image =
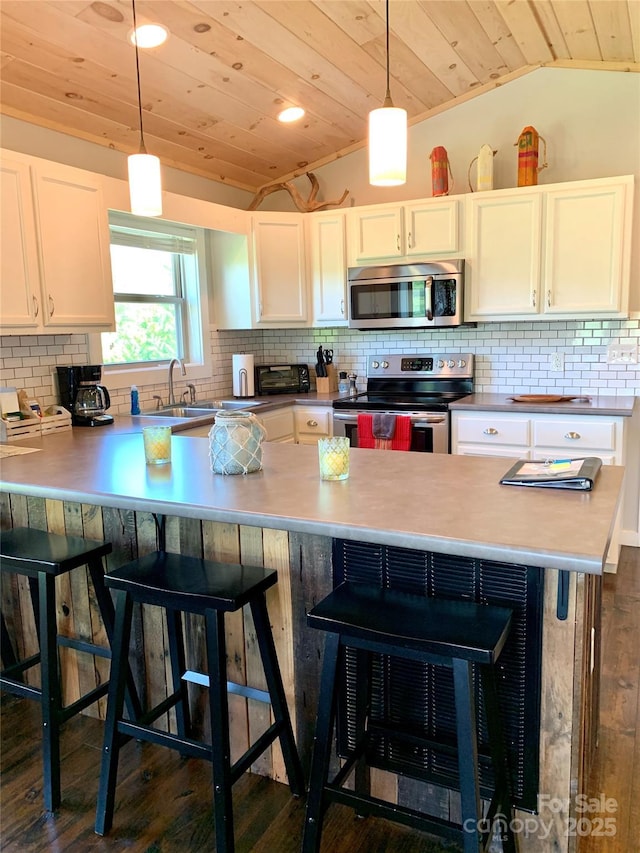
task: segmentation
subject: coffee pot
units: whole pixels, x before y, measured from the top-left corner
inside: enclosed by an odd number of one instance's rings
[[[112,424],[114,419],[111,415],[105,414],[111,403],[108,389],[100,384],[102,365],[84,365],[78,366],[57,367],[58,381],[61,404],[71,412],[73,426],[100,426]]]
[[[110,399],[108,391],[103,385],[91,385],[79,386],[74,405],[74,412],[77,416],[92,417],[98,415],[102,415],[110,407]]]

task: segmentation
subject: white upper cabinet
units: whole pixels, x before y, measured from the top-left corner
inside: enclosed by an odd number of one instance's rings
[[[626,313],[628,301],[629,263],[625,245],[625,229],[626,219],[630,225],[631,213],[626,208],[627,197],[632,195],[633,183],[614,180],[590,182],[570,189],[557,188],[546,193],[545,294],[545,309],[546,314],[569,313],[575,316],[589,316],[605,312]],[[630,232],[626,240],[630,245]]]
[[[454,198],[437,198],[418,201],[402,205],[386,204],[349,209],[347,213],[348,266],[362,265],[373,261],[388,260],[399,262],[417,257],[452,257],[460,253],[459,200]]]
[[[538,313],[540,301],[540,279],[542,220],[542,198],[540,193],[514,193],[489,193],[475,194],[469,198],[469,257],[466,264],[465,291],[467,319],[489,320],[496,316],[511,314],[530,315]]]
[[[308,308],[305,251],[304,224],[301,213],[264,213],[252,215],[252,229],[256,294],[257,323],[258,327],[281,326],[304,326],[308,324]]]
[[[99,177],[91,173],[36,158],[10,154],[3,158],[2,221],[2,245],[11,247],[8,261],[3,258],[1,287],[3,333],[13,330],[59,332],[77,330],[106,331],[114,329],[114,307],[109,250],[108,213],[103,200]]]
[[[310,279],[312,283],[313,305],[313,326],[347,326],[346,291],[345,211],[335,211],[309,214],[307,219],[308,229],[310,268]]]
[[[619,318],[628,316],[633,186],[633,177],[616,177],[517,190],[475,194],[468,199],[468,254],[466,281],[466,320],[487,320]]]
[[[41,305],[39,280],[38,249],[36,239],[34,213],[31,192],[31,179],[29,167],[26,163],[3,157],[0,169],[0,221],[2,250],[0,258],[0,321],[3,326],[28,329],[38,326]]]

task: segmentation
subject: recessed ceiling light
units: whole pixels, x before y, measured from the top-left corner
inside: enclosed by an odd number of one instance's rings
[[[290,107],[285,109],[278,114],[278,121],[285,123],[290,123],[298,120],[303,117],[305,113],[304,109],[297,107]]]
[[[129,38],[132,44],[137,43],[139,48],[153,48],[161,45],[167,40],[169,33],[167,29],[163,26],[158,24],[145,24],[138,27],[130,33]]]

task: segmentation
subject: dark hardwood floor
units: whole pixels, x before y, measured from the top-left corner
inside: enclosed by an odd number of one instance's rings
[[[100,759],[102,724],[93,718],[79,717],[69,721],[64,728],[62,770],[63,804],[56,814],[47,814],[42,808],[39,711],[35,703],[3,695],[1,703],[1,728],[0,847],[4,853],[88,853],[181,853],[214,849],[210,766],[203,761],[181,759],[175,752],[149,744],[130,744],[122,751],[114,828],[106,839],[94,835],[93,826]],[[602,704],[600,744],[589,791],[594,797],[602,793],[617,800],[614,837],[587,837],[581,840],[580,853],[638,853],[640,847],[640,598],[640,549],[625,548],[618,574],[604,577]],[[286,786],[246,773],[233,788],[237,853],[297,853],[300,847],[305,801],[292,798]],[[423,834],[377,819],[357,820],[351,810],[335,805],[328,811],[322,853],[432,853],[444,849]]]

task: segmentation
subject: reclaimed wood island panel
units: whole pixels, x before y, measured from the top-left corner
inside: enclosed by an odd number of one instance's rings
[[[540,706],[539,792],[546,799],[536,820],[537,830],[522,839],[522,851],[577,851],[579,837],[569,831],[578,792],[583,794],[597,730],[600,579],[621,491],[622,468],[606,467],[591,494],[500,487],[498,481],[510,460],[352,450],[350,480],[329,483],[319,481],[316,447],[265,444],[263,471],[243,477],[223,477],[210,474],[207,440],[174,435],[171,466],[145,466],[141,435],[124,427],[113,431],[81,430],[28,442],[39,451],[3,460],[1,527],[23,525],[112,541],[109,569],[158,547],[157,519],[163,518],[167,550],[229,562],[251,563],[277,569],[280,579],[267,601],[298,744],[307,767],[313,735],[322,636],[306,628],[305,612],[332,588],[332,540],[342,539],[494,561],[508,571],[511,563],[544,569]],[[138,610],[132,658],[144,696],[154,703],[166,695],[168,656],[165,624],[160,609],[146,606]],[[83,569],[61,580],[59,631],[104,640]],[[262,686],[250,614],[240,613],[228,620],[228,667],[231,680]],[[35,634],[26,587],[19,581],[3,587],[3,609],[21,654],[32,653]],[[79,657],[60,648],[67,700],[106,676],[104,660]],[[245,750],[250,732],[262,730],[268,708],[234,695],[230,699],[233,753]],[[191,616],[186,628],[191,668],[197,669],[204,650],[202,621]],[[278,780],[285,778],[278,745],[251,769]],[[381,796],[398,798],[398,776],[376,770],[373,782]],[[195,721],[206,736],[207,717],[199,687],[190,686]],[[433,792],[444,816],[455,815],[456,797],[442,790]],[[559,589],[565,590],[566,619],[558,619]],[[549,808],[557,800],[568,804],[565,809]],[[142,680],[140,662],[145,661],[146,679]]]

